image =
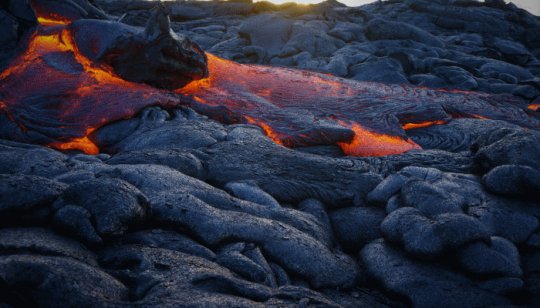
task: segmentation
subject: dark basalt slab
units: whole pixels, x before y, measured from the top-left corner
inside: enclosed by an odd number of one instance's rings
[[[109,19],[109,16],[102,10],[86,0],[29,0],[33,10],[36,11],[37,15],[50,20],[71,21],[82,19]]]
[[[27,0],[23,0],[19,1],[15,0],[10,0],[8,1],[4,1],[0,6],[0,71],[2,71],[9,63],[16,54],[17,47],[24,38],[28,31],[37,24],[36,16],[29,4]]]
[[[136,28],[130,27],[117,23],[98,21],[82,21],[73,23],[71,27],[80,51],[90,59],[110,65],[119,76],[126,80],[148,84],[158,88],[173,89],[179,88],[194,80],[205,78],[208,74],[207,61],[206,56],[200,47],[185,36],[177,34],[171,30],[170,20],[164,8],[156,9],[148,21],[146,28],[142,31]],[[89,40],[89,35],[94,36],[96,32],[102,35]]]
[[[484,305],[503,305],[508,303],[503,297],[481,289],[472,281],[465,276],[453,272],[449,269],[435,264],[423,263],[408,257],[380,239],[369,244],[360,253],[360,258],[367,268],[367,272],[386,288],[404,297],[415,307],[432,307],[443,302],[447,305],[454,306],[480,307]]]

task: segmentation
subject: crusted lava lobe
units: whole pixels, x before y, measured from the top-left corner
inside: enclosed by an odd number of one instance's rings
[[[71,21],[82,19],[109,19],[109,16],[99,8],[95,6],[91,3],[85,0],[30,0],[32,7],[39,17],[41,22],[48,21],[53,23]],[[26,0],[20,2],[27,2]]]
[[[148,84],[158,88],[171,89],[179,88],[194,80],[200,79],[208,76],[207,59],[205,54],[200,47],[185,36],[175,34],[171,29],[169,16],[163,7],[159,7],[153,14],[148,22],[145,30],[141,32],[137,29],[129,28],[118,23],[109,23],[101,21],[82,21],[73,25],[76,33],[83,33],[75,36],[79,46],[85,44],[87,29],[93,29],[97,27],[106,35],[112,33],[119,36],[99,41],[103,46],[87,46],[91,48],[80,48],[81,52],[91,59],[110,65],[119,76],[126,80]],[[104,23],[101,25],[90,25],[87,23]]]
[[[16,47],[23,38],[26,32],[37,24],[37,20],[34,12],[28,4],[27,1],[21,1],[12,0],[8,1],[1,1],[0,6],[0,71],[4,69],[15,55],[16,51]]]
[[[68,20],[36,10],[41,25],[30,37],[27,48],[0,74],[0,137],[27,142],[44,144],[63,150],[76,149],[95,154],[100,150],[91,137],[94,131],[108,123],[132,117],[148,106],[158,105],[163,107],[188,106],[200,113],[227,124],[240,123],[258,125],[276,143],[291,147],[322,145],[338,145],[345,154],[361,156],[384,156],[421,148],[409,138],[405,130],[437,124],[443,124],[457,118],[471,118],[500,120],[533,129],[540,127],[540,120],[527,109],[528,103],[520,98],[466,91],[448,90],[436,90],[406,85],[387,85],[379,83],[354,81],[318,73],[284,68],[241,64],[206,53],[188,39],[174,34],[166,11],[161,8],[154,12],[145,30],[114,21],[87,19],[82,15]]]

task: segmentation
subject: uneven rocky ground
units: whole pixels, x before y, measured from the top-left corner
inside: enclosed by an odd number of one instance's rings
[[[94,156],[0,139],[0,306],[178,306],[262,306],[381,307],[386,306],[447,307],[537,306],[540,300],[540,131],[495,119],[453,119],[446,124],[410,130],[406,134],[424,148],[402,154],[382,157],[347,157],[336,145],[290,149],[274,143],[257,127],[250,125],[224,125],[184,107],[172,108],[148,107],[132,118],[110,124],[92,133],[102,153]],[[308,7],[292,5],[278,7],[265,3],[192,3],[170,4],[174,29],[194,39],[206,50],[237,61],[304,68],[359,80],[513,94],[529,102],[522,111],[539,120],[540,68],[540,19],[512,6],[493,1],[482,4],[465,1],[436,1],[406,0],[349,8],[330,2]],[[151,3],[131,1],[97,1],[109,16],[129,24],[144,25]]]

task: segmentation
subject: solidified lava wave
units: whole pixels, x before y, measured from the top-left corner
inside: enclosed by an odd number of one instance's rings
[[[240,64],[208,54],[209,77],[194,81],[175,91],[157,89],[148,85],[126,81],[119,77],[111,67],[93,61],[80,50],[73,24],[62,18],[57,20],[51,14],[39,18],[40,25],[28,40],[24,50],[0,76],[0,117],[5,117],[10,124],[3,127],[0,133],[10,139],[47,145],[64,150],[76,149],[92,154],[99,153],[99,147],[91,140],[91,133],[107,123],[132,117],[144,107],[154,105],[168,107],[181,105],[190,107],[198,112],[225,123],[250,123],[261,127],[273,141],[289,147],[330,144],[337,144],[348,155],[373,156],[396,154],[420,147],[407,137],[405,130],[443,124],[458,117],[499,119],[533,129],[540,129],[540,120],[526,112],[532,108],[524,101],[513,97],[460,91],[437,90],[415,87],[353,81],[312,72],[282,68]],[[85,45],[97,50],[102,42],[103,29],[129,26],[115,22],[102,21],[98,31],[85,31]],[[94,21],[89,27],[100,23]]]

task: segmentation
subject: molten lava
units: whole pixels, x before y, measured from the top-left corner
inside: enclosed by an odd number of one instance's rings
[[[442,125],[446,123],[446,121],[441,120],[437,120],[435,121],[426,121],[415,123],[406,123],[402,125],[403,129],[406,130],[410,130],[414,129],[423,128],[435,125]]]
[[[80,150],[93,155],[100,150],[91,138],[91,133],[107,123],[132,117],[146,106],[157,105],[166,107],[184,105],[212,118],[227,123],[247,123],[259,126],[274,142],[290,147],[329,144],[337,144],[348,155],[376,156],[402,153],[420,147],[407,137],[405,130],[443,124],[456,117],[500,119],[526,127],[540,128],[540,120],[528,114],[521,100],[493,95],[460,91],[436,90],[416,87],[352,81],[312,72],[282,68],[240,64],[208,54],[210,77],[195,81],[175,91],[160,90],[147,85],[126,81],[118,77],[111,67],[93,62],[79,51],[69,20],[53,14],[42,15],[38,13],[40,25],[31,37],[25,49],[0,76],[0,114],[16,124],[1,134],[17,140],[44,144],[63,150]],[[95,33],[95,37],[84,38],[89,42],[100,39],[100,33]]]
[[[345,154],[353,156],[379,156],[383,153],[395,154],[402,153],[409,150],[422,148],[411,140],[404,140],[400,137],[376,133],[370,131],[364,128],[359,123],[351,123],[353,124],[348,124],[355,133],[353,140],[347,143],[341,142],[337,142]]]
[[[540,111],[540,104],[529,104],[527,108],[530,110],[536,111]]]
[[[6,102],[2,108],[7,114],[24,132],[32,130],[35,135],[29,141],[47,144],[52,147],[64,150],[79,150],[91,154],[97,154],[100,150],[89,138],[90,133],[99,127],[109,122],[132,117],[144,106],[167,103],[173,101],[175,105],[177,99],[149,86],[128,82],[118,77],[107,67],[97,66],[79,52],[70,31],[62,25],[64,21],[44,19],[40,17],[46,27],[39,27],[30,39],[26,51],[17,57],[7,69],[0,74],[0,99]]]
[[[38,23],[45,26],[49,26],[66,25],[70,22],[60,17],[52,18],[42,17],[38,17]]]
[[[209,106],[224,106],[243,116],[247,122],[261,127],[269,137],[277,143],[292,146],[313,145],[309,134],[319,134],[318,144],[337,143],[347,155],[376,156],[402,153],[420,147],[404,135],[390,135],[375,132],[363,127],[355,121],[362,112],[362,107],[351,102],[351,107],[337,105],[340,103],[347,103],[352,98],[359,98],[369,90],[357,83],[344,80],[327,75],[298,70],[250,65],[243,65],[208,54],[210,78],[194,81],[176,92],[191,97],[196,103]],[[349,128],[354,132],[353,140],[342,140],[325,136],[326,126],[335,124]],[[194,105],[195,110],[201,109]],[[292,145],[290,139],[295,140]]]

